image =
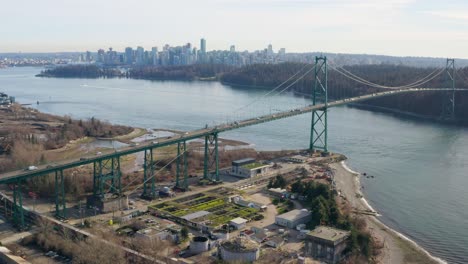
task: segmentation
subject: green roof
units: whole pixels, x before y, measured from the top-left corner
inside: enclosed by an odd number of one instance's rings
[[[247,164],[242,166],[243,168],[250,169],[254,169],[265,166],[267,165],[261,163],[255,162],[253,163]]]

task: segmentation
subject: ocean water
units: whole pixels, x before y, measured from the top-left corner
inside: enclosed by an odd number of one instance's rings
[[[468,263],[468,128],[400,118],[389,114],[377,113],[346,107],[329,109],[329,147],[331,151],[343,153],[350,159],[346,163],[354,170],[368,173],[376,178],[361,178],[367,200],[380,213],[383,222],[415,241],[432,254],[450,263]],[[274,96],[268,100],[259,100],[248,107],[244,107],[266,92],[262,90],[229,87],[216,82],[195,82],[153,81],[121,79],[58,79],[33,77],[41,68],[9,68],[0,70],[0,91],[16,97],[18,102],[27,103],[43,112],[66,115],[84,119],[94,117],[116,123],[147,128],[162,128],[182,130],[190,130],[216,124],[311,104],[308,99],[286,94]],[[250,142],[259,150],[271,150],[308,148],[311,114],[248,127],[225,133],[220,136]]]

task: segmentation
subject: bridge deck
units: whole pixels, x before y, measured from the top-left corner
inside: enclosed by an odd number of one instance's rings
[[[5,183],[11,183],[18,180],[53,173],[57,171],[71,168],[117,157],[144,151],[149,149],[153,149],[203,137],[215,133],[219,133],[240,128],[290,117],[307,113],[316,110],[344,105],[350,103],[354,103],[371,99],[398,94],[429,91],[451,91],[451,89],[437,88],[412,88],[408,89],[403,89],[393,90],[334,101],[327,104],[318,104],[314,106],[310,105],[306,107],[296,109],[259,117],[203,129],[196,130],[188,132],[182,135],[174,136],[166,139],[162,139],[155,143],[150,142],[142,144],[138,146],[122,148],[113,153],[109,153],[97,156],[54,162],[54,165],[41,165],[35,170],[20,170],[4,173],[0,175],[0,184]],[[457,91],[468,91],[468,89],[454,89]]]

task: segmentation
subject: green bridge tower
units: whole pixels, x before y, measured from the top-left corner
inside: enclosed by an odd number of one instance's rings
[[[446,66],[445,70],[446,74],[447,90],[446,96],[443,99],[442,119],[451,120],[455,119],[455,73],[456,75],[455,61],[454,59],[450,59],[448,58],[446,62]]]
[[[324,107],[320,109],[312,111],[312,120],[311,127],[310,144],[309,151],[321,150],[326,153],[328,152],[327,139],[328,135],[327,126],[327,117],[328,95],[328,88],[327,81],[328,77],[327,72],[327,58],[325,57],[319,56],[315,58],[315,83],[313,88],[312,99],[312,103],[314,106],[318,104],[324,104]]]

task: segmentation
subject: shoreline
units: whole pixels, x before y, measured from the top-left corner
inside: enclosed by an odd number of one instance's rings
[[[428,251],[405,235],[389,227],[375,216],[363,215],[363,217],[366,221],[373,237],[382,238],[386,242],[383,253],[378,256],[378,263],[405,263],[410,262],[406,259],[408,258],[414,257],[411,262],[414,263],[429,263],[448,264],[445,260],[431,255]],[[376,212],[368,202],[361,191],[360,174],[348,167],[345,161],[342,161],[331,165],[338,173],[334,173],[340,178],[336,180],[338,189],[347,189],[348,203],[353,207],[359,207]],[[356,197],[353,198],[349,193],[360,194],[360,198]],[[342,183],[349,182],[351,176],[352,183],[347,186]],[[421,254],[419,256],[411,256],[412,252]],[[346,177],[349,179],[344,179],[341,177]]]

